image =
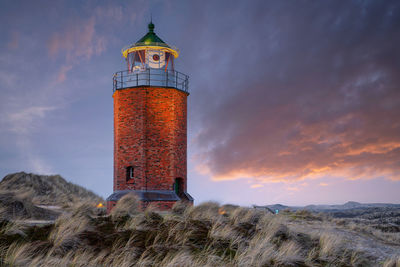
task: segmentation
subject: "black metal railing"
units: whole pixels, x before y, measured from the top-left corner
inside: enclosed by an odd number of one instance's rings
[[[113,93],[117,90],[126,88],[144,86],[166,87],[175,88],[184,92],[189,93],[188,89],[189,83],[189,77],[181,72],[169,70],[165,71],[164,69],[155,69],[148,68],[132,71],[120,71],[114,74],[113,79]]]

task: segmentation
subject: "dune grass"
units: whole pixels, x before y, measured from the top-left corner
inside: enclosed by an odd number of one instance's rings
[[[31,173],[20,172],[6,175],[0,182],[0,197],[3,192],[11,193],[24,202],[28,202],[37,205],[59,205],[67,209],[73,203],[84,201],[104,202],[104,200],[93,192],[82,187],[67,181],[59,175],[39,175]]]
[[[27,226],[3,221],[0,233],[0,266],[364,266],[399,266],[400,258],[392,257],[383,259],[375,258],[356,247],[349,246],[348,241],[341,235],[335,234],[332,229],[304,232],[304,225],[335,225],[324,218],[307,212],[287,213],[275,215],[263,211],[229,205],[221,206],[213,201],[194,206],[178,202],[170,212],[159,212],[151,208],[140,213],[137,200],[133,195],[126,195],[117,205],[111,215],[105,215],[103,210],[95,208],[92,204],[82,203],[76,206],[73,211],[58,218],[54,224],[43,226]]]

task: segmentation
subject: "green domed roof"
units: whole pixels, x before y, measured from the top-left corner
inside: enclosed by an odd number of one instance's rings
[[[179,56],[179,51],[176,47],[167,45],[165,42],[154,33],[154,25],[151,21],[148,26],[149,30],[149,32],[138,41],[134,44],[123,48],[121,52],[122,52],[123,57],[127,58],[128,54],[134,52],[149,49],[155,49],[170,53],[176,58]]]
[[[154,33],[154,25],[151,21],[148,25],[149,31],[148,33],[135,43],[135,46],[140,46],[153,45],[160,46],[169,47],[165,42]]]

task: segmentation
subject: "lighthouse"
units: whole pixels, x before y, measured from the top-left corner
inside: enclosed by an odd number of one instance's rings
[[[193,198],[187,193],[187,103],[189,80],[188,76],[175,70],[175,61],[179,55],[179,50],[173,46],[167,44],[154,33],[155,25],[151,22],[148,26],[148,33],[136,42],[122,50],[122,55],[126,62],[126,70],[116,72],[113,77],[114,125],[114,165],[113,192],[107,199],[107,212],[111,211],[121,197],[129,193],[133,193],[139,198],[142,210],[151,204],[160,210],[168,210],[179,200],[187,201],[193,204]]]

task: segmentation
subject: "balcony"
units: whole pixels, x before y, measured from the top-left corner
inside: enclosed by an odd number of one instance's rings
[[[145,86],[156,87],[161,87],[174,88],[189,94],[188,88],[189,84],[189,76],[177,71],[160,69],[147,68],[145,69],[139,69],[132,71],[120,71],[114,74],[113,79],[113,93],[117,90],[128,88]]]

